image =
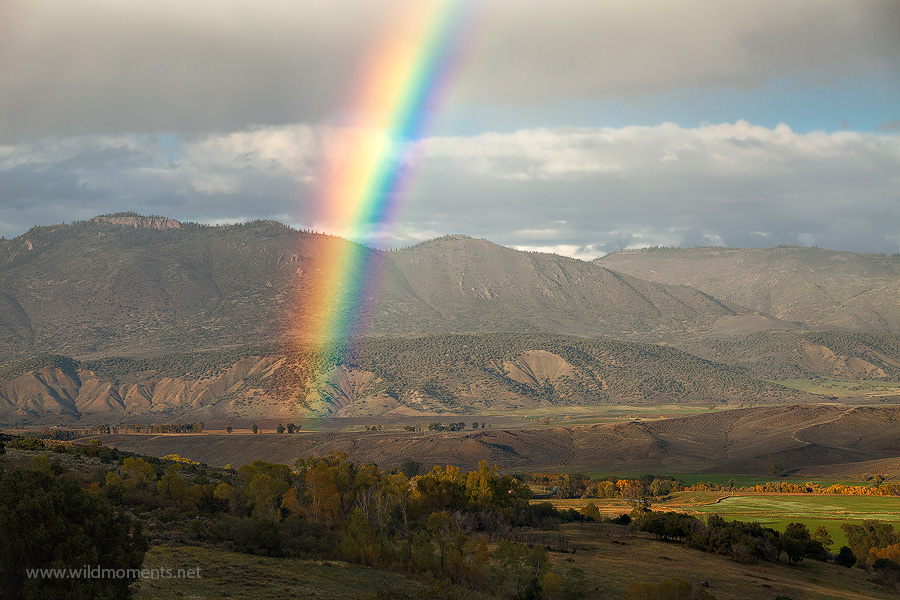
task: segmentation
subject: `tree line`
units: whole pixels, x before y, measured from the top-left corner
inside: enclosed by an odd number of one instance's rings
[[[257,461],[236,469],[213,469],[172,456],[162,459],[124,455],[109,448],[106,465],[96,469],[86,483],[85,493],[136,515],[179,528],[196,539],[241,551],[272,556],[325,557],[418,575],[512,598],[583,598],[584,574],[576,569],[552,569],[545,546],[524,544],[516,538],[520,529],[538,527],[554,521],[555,512],[531,505],[531,490],[523,482],[483,463],[468,473],[450,465],[409,477],[401,470],[383,470],[371,464],[356,464],[341,452],[302,458],[289,465]],[[32,459],[34,467],[57,475],[62,470],[51,458],[56,448],[34,438],[32,450],[51,450]],[[89,446],[95,452],[104,447],[98,443]]]

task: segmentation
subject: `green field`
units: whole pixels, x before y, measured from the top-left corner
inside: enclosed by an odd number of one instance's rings
[[[812,533],[820,525],[825,526],[834,541],[832,551],[847,543],[846,536],[840,528],[841,523],[876,519],[891,523],[900,530],[900,497],[793,494],[755,494],[724,497],[727,492],[700,491],[674,493],[664,501],[657,501],[652,506],[653,510],[686,512],[700,515],[717,514],[729,520],[756,521],[765,526],[781,531],[791,522],[805,523]],[[552,504],[562,510],[573,508],[580,511],[588,502],[595,503],[603,514],[610,516],[630,512],[631,506],[619,499],[578,499],[558,500],[552,499]]]
[[[839,398],[851,396],[855,397],[862,396],[871,397],[900,395],[900,383],[875,380],[820,380],[790,379],[788,380],[768,380],[786,387],[808,393]]]
[[[845,522],[856,522],[868,519],[876,519],[893,523],[895,527],[900,526],[900,497],[825,495],[789,495],[764,494],[727,497],[716,503],[694,507],[697,512],[708,514],[715,513],[727,518],[745,521],[757,521],[766,526],[781,530],[790,522],[803,522],[813,531],[818,525],[825,525],[835,542],[835,549],[846,543],[846,538],[839,526]]]

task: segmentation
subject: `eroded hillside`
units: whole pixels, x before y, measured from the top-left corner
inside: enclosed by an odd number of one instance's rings
[[[534,334],[451,334],[412,338],[376,338],[364,340],[349,349],[326,356],[312,352],[308,346],[246,347],[225,351],[168,355],[142,359],[110,358],[79,362],[65,357],[40,357],[9,370],[0,383],[0,418],[7,422],[51,421],[60,417],[116,422],[136,418],[179,418],[199,421],[232,418],[289,418],[294,415],[349,416],[462,414],[486,411],[597,406],[613,403],[728,403],[802,400],[805,394],[755,379],[734,368],[701,359],[675,349],[646,344]]]
[[[740,336],[720,336],[694,340],[683,345],[693,354],[715,361],[742,368],[757,377],[768,379],[811,379],[822,378],[835,379],[900,381],[900,335],[835,331],[802,331],[798,332],[763,332]]]

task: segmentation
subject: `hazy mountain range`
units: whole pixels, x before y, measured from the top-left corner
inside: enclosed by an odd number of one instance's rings
[[[456,234],[391,252],[371,250],[336,237],[295,230],[273,221],[214,227],[123,213],[71,224],[35,228],[14,239],[0,241],[0,354],[8,370],[0,389],[0,412],[6,420],[107,413],[123,417],[149,413],[224,415],[289,413],[299,405],[315,413],[347,415],[482,411],[492,406],[582,405],[598,402],[691,402],[796,399],[804,394],[773,386],[764,379],[831,376],[896,379],[900,374],[900,258],[803,248],[743,249],[709,248],[621,251],[590,263],[549,254],[521,252]],[[388,336],[325,364],[311,364],[292,336],[291,322],[315,316],[303,312],[329,270],[324,263],[333,245],[345,245],[381,273],[380,297],[366,309],[373,336]],[[41,352],[78,359],[46,358],[16,363]],[[648,344],[675,346],[689,353]]]

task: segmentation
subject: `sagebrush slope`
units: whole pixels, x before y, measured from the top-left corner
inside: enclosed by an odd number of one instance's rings
[[[688,285],[726,301],[771,314],[782,320],[800,322],[811,327],[841,328],[850,330],[900,333],[900,255],[889,256],[797,247],[778,247],[762,249],[705,248],[628,250],[611,254],[596,260],[596,264],[660,283]]]

